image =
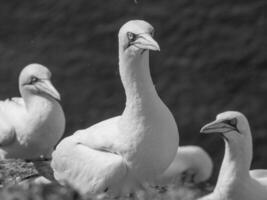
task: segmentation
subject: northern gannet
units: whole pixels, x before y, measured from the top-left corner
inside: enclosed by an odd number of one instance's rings
[[[261,169],[253,169],[255,170],[250,170],[249,172],[251,177],[252,177],[256,179],[261,179],[261,180],[266,182],[267,185],[267,170]]]
[[[224,138],[225,144],[225,153],[224,157],[219,174],[216,186],[213,192],[207,196],[200,199],[203,200],[262,200],[266,200],[267,196],[267,181],[262,179],[255,176],[251,176],[249,171],[251,163],[252,157],[252,142],[251,133],[248,121],[244,115],[239,112],[232,111],[228,111],[217,115],[216,120],[204,126],[201,130],[202,133],[218,133]]]
[[[55,89],[50,80],[51,76],[51,72],[44,66],[37,64],[30,64],[21,71],[19,78],[19,90],[22,97],[21,98],[17,97],[3,101],[0,101],[0,159],[17,158],[30,160],[33,159],[38,159],[41,157],[51,157],[51,153],[55,144],[57,143],[63,134],[65,127],[65,117],[62,109],[58,101],[60,98],[59,92]]]
[[[158,43],[153,38],[154,28],[146,22],[141,20],[134,20],[128,22],[122,26],[118,34],[119,40],[119,71],[126,95],[126,105],[122,115],[111,118],[98,123],[84,130],[79,130],[72,135],[66,138],[61,141],[52,155],[52,161],[51,165],[54,171],[55,178],[62,184],[69,184],[82,193],[97,193],[107,191],[114,194],[133,192],[134,188],[141,186],[143,181],[148,181],[153,179],[167,168],[175,156],[178,146],[179,139],[177,126],[173,116],[169,110],[159,97],[156,91],[151,78],[149,66],[149,50],[160,51]]]
[[[173,161],[167,169],[156,179],[155,183],[158,185],[165,185],[173,183],[173,184],[194,183],[200,183],[205,181],[209,179],[212,173],[213,165],[211,158],[206,151],[202,148],[198,146],[189,145],[187,146],[179,146],[176,156]]]

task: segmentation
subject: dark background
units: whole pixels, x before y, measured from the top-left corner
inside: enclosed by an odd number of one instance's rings
[[[267,168],[267,82],[266,15],[266,0],[170,0],[166,1],[140,0],[137,5],[133,0],[66,0],[62,1],[46,0],[32,0],[28,1],[14,0],[1,0],[0,9],[0,99],[19,95],[17,84],[17,78],[21,69],[28,64],[36,62],[47,66],[53,72],[53,81],[62,96],[62,103],[67,119],[66,135],[72,134],[75,130],[85,128],[97,122],[121,113],[124,107],[125,98],[118,71],[118,53],[117,34],[120,26],[130,19],[144,19],[149,22],[155,27],[156,33],[155,37],[161,47],[161,52],[151,53],[151,73],[159,95],[172,111],[179,126],[181,145],[191,144],[203,146],[212,156],[217,171],[220,165],[224,150],[221,138],[216,136],[203,136],[198,132],[202,125],[214,119],[217,113],[227,110],[237,110],[243,112],[249,119],[253,133],[254,145],[254,151],[253,168]]]

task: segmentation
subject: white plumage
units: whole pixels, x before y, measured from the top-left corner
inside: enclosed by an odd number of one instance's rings
[[[158,185],[166,185],[172,183],[176,184],[191,183],[198,183],[203,182],[209,179],[212,173],[213,166],[213,162],[208,154],[203,148],[196,146],[189,145],[187,146],[179,146],[176,156],[173,161],[167,169],[156,179],[155,183]]]
[[[252,142],[251,133],[248,121],[244,115],[238,112],[228,111],[218,115],[215,121],[208,124],[204,126],[201,130],[201,132],[206,133],[219,133],[224,138],[225,142],[225,153],[216,186],[213,193],[200,199],[203,200],[255,200],[253,199],[262,200],[266,200],[267,196],[267,183],[266,179],[262,179],[256,176],[263,175],[264,171],[262,170],[258,171],[254,171],[249,172],[250,167],[252,158]]]
[[[22,98],[17,97],[3,101],[0,101],[0,159],[10,158],[33,159],[44,157],[50,157],[54,146],[63,134],[65,127],[65,117],[60,104],[56,101],[60,99],[60,95],[51,83],[50,79],[51,75],[50,71],[44,66],[37,64],[32,64],[25,67],[20,74],[19,79],[19,87]]]
[[[80,130],[71,136],[64,139],[57,147],[53,154],[51,166],[54,170],[55,177],[59,182],[71,185],[83,193],[94,193],[106,191],[110,191],[114,193],[125,192],[130,192],[137,187],[141,187],[142,181],[149,181],[153,179],[167,168],[173,159],[177,150],[179,137],[176,123],[171,113],[158,96],[151,79],[149,67],[149,50],[160,50],[157,42],[152,38],[153,32],[153,27],[145,21],[138,20],[134,20],[123,25],[119,32],[119,68],[120,74],[126,95],[126,107],[121,115],[98,123],[84,130]]]
[[[261,181],[266,183],[267,186],[267,170],[261,169],[253,169],[255,170],[250,170],[249,172],[250,176],[254,178],[255,179],[260,179]]]

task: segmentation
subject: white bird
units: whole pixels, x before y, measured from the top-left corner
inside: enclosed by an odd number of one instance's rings
[[[250,170],[249,172],[250,176],[256,179],[261,179],[261,180],[266,182],[267,184],[267,170],[261,169],[253,169],[255,170]]]
[[[57,90],[55,89],[50,80],[51,76],[51,72],[44,66],[37,64],[30,64],[21,71],[19,78],[19,88],[22,98],[17,97],[3,101],[0,101],[0,159],[16,158],[25,159],[38,159],[42,157],[51,157],[51,153],[55,145],[59,140],[63,134],[65,127],[65,117],[61,107],[57,100],[60,100],[60,96]]]
[[[121,116],[114,117],[98,123],[84,130],[80,130],[71,136],[61,141],[52,155],[52,166],[55,178],[62,184],[69,184],[83,193],[96,193],[106,191],[115,194],[132,192],[137,187],[141,186],[143,181],[148,181],[153,179],[167,168],[173,159],[177,151],[179,138],[177,126],[173,116],[169,110],[159,97],[156,91],[151,78],[149,66],[149,50],[159,50],[159,44],[152,38],[154,30],[152,26],[145,21],[137,20],[133,20],[128,22],[122,26],[119,32],[119,71],[126,95],[126,106]]]
[[[209,179],[212,173],[213,167],[213,163],[211,158],[206,151],[202,148],[198,146],[189,145],[187,146],[179,146],[176,156],[173,161],[167,169],[156,179],[155,184],[160,185],[174,184],[193,183],[197,184],[205,181]]]
[[[260,200],[267,200],[267,183],[266,179],[262,179],[258,177],[250,175],[249,169],[251,164],[252,156],[252,142],[251,133],[248,121],[244,115],[239,112],[232,111],[228,111],[217,115],[217,116],[215,121],[208,124],[204,126],[201,130],[202,133],[218,133],[224,138],[225,144],[225,153],[224,157],[219,174],[216,186],[213,192],[207,196],[200,199],[203,200],[251,200],[255,199]],[[263,172],[261,169],[261,173]]]

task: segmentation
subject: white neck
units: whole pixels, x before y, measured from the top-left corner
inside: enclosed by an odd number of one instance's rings
[[[149,68],[149,52],[145,51],[143,54],[130,52],[120,52],[120,57],[119,68],[122,81],[126,94],[126,106],[120,119],[119,124],[120,149],[120,151],[126,160],[130,162],[129,166],[132,170],[132,173],[141,180],[144,179],[151,180],[158,174],[163,172],[174,157],[178,144],[178,134],[177,127],[172,115],[168,109],[158,96],[152,81]]]
[[[249,128],[247,131],[249,131],[247,134],[243,133],[228,133],[231,134],[241,134],[240,138],[241,137],[250,137],[248,138],[243,138],[239,140],[230,139],[226,140],[225,138],[225,153],[224,157],[218,178],[215,190],[216,191],[228,190],[227,194],[231,191],[235,192],[235,186],[240,185],[240,181],[246,182],[249,177],[249,171],[252,158],[252,143],[251,136]]]
[[[153,84],[150,73],[149,64],[149,51],[146,51],[142,53],[144,54],[135,55],[123,54],[123,52],[120,52],[120,56],[119,67],[121,79],[126,93],[126,105],[131,104],[137,101],[144,101],[148,98],[152,98],[156,96],[157,98],[157,93]]]

